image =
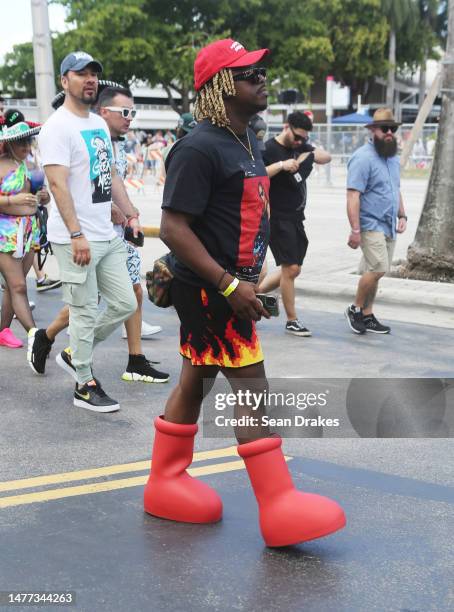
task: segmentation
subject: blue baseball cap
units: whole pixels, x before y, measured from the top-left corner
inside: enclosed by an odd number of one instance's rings
[[[86,67],[91,64],[99,74],[103,71],[103,66],[99,61],[94,59],[91,55],[85,52],[81,51],[77,51],[69,54],[64,58],[61,64],[60,71],[61,76],[65,75],[69,71],[77,71],[82,70]]]

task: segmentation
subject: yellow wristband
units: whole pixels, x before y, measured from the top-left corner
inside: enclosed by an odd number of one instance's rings
[[[222,292],[221,293],[224,297],[228,297],[229,296],[234,292],[239,284],[239,280],[235,277],[226,289]]]

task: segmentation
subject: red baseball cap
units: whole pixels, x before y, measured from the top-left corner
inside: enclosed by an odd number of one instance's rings
[[[195,89],[198,90],[217,73],[221,70],[225,68],[243,67],[252,65],[258,62],[269,53],[269,49],[262,49],[248,52],[242,44],[232,39],[223,39],[214,42],[201,49],[197,55],[194,65],[194,81]]]

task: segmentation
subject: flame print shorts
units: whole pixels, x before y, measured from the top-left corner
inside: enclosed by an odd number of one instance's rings
[[[227,300],[214,289],[195,287],[174,278],[171,287],[172,301],[180,320],[180,354],[191,360],[193,366],[217,366],[223,368],[237,368],[251,365],[264,361],[262,350],[256,331],[255,322],[237,318],[228,304]]]

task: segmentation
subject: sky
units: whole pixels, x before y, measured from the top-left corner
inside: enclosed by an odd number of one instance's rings
[[[11,50],[14,44],[32,41],[31,0],[0,0],[1,29],[0,40],[0,61],[3,60],[4,55]],[[51,4],[49,7],[49,18],[51,30],[58,31],[64,31],[66,28],[64,21],[65,13],[64,8],[60,5],[55,5]]]

